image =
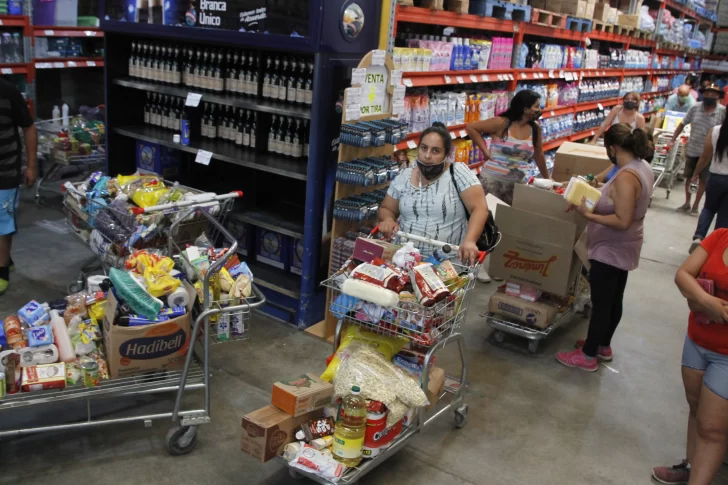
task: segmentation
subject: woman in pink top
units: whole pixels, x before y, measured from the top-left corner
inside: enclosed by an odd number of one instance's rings
[[[593,212],[588,212],[583,204],[575,208],[589,220],[587,232],[588,257],[590,263],[589,280],[591,288],[592,308],[590,324],[586,341],[577,341],[577,350],[557,354],[557,359],[564,365],[590,371],[598,370],[598,360],[612,361],[611,339],[621,319],[623,297],[627,280],[628,272],[637,268],[643,241],[643,223],[652,192],[654,177],[651,167],[644,159],[651,159],[653,150],[652,145],[645,130],[618,123],[605,132],[604,141],[608,157],[618,168],[617,174],[601,188],[602,195]]]

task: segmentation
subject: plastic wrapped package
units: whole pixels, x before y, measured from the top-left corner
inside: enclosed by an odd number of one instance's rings
[[[340,344],[334,357],[320,378],[331,383],[336,377],[341,361],[339,353],[353,344],[362,345],[369,345],[373,347],[389,361],[408,343],[407,339],[402,337],[381,335],[377,333],[368,331],[355,325],[351,325],[346,328]]]

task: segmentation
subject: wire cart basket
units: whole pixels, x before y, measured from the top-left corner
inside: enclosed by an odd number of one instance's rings
[[[265,303],[265,297],[253,284],[251,296],[226,306],[219,302],[212,301],[208,296],[193,306],[194,325],[190,335],[191,343],[184,358],[184,365],[177,369],[149,371],[135,376],[105,379],[96,387],[84,387],[80,384],[62,389],[19,393],[5,396],[0,402],[0,438],[16,437],[35,433],[141,422],[147,427],[155,420],[167,420],[174,423],[166,436],[166,446],[169,454],[180,455],[192,452],[197,442],[198,425],[210,423],[210,374],[209,361],[210,345],[217,342],[212,337],[211,327],[215,318],[218,322],[235,318],[241,321],[244,332],[235,340],[247,338],[251,311]],[[204,276],[198,273],[207,296],[210,282],[236,251],[237,242],[212,213],[194,206],[183,210],[169,229],[171,236],[167,242],[168,253],[179,262],[180,257],[179,250],[185,244],[174,235],[185,235],[179,230],[185,221],[195,220],[198,227],[202,227],[201,221],[205,221],[205,230],[212,242],[230,249],[213,263]],[[110,418],[95,418],[92,414],[92,405],[100,401],[138,396],[166,394],[175,392],[176,396],[173,409],[168,412],[128,415]],[[33,408],[38,416],[41,406],[72,402],[86,402],[87,418],[83,420],[28,428],[10,429],[12,420],[8,418],[8,412]],[[204,390],[203,404],[183,409],[182,396],[193,390]]]
[[[674,145],[671,141],[673,132],[665,130],[656,130],[657,140],[655,147],[655,154],[651,164],[652,169],[657,175],[654,182],[653,189],[658,187],[662,182],[666,178],[666,199],[669,199],[671,191],[676,177],[680,172],[685,162],[685,141],[689,135],[682,134]],[[652,200],[652,195],[650,199],[650,205]]]
[[[95,124],[88,126],[63,127],[63,118],[36,121],[35,125],[38,132],[38,153],[39,161],[45,161],[43,176],[37,179],[35,189],[35,199],[37,204],[43,205],[45,200],[42,193],[49,193],[55,195],[63,195],[55,183],[51,184],[57,175],[63,173],[65,178],[69,176],[85,178],[95,171],[104,169],[106,162],[106,147],[105,128],[103,124]]]
[[[468,407],[464,400],[468,368],[465,353],[465,339],[458,329],[465,322],[475,282],[476,265],[471,267],[461,265],[451,260],[458,273],[468,275],[468,282],[448,298],[430,308],[417,303],[400,302],[399,306],[377,318],[368,316],[342,298],[341,285],[342,281],[338,273],[320,283],[331,291],[330,311],[338,318],[334,340],[334,352],[339,348],[343,331],[346,325],[359,325],[369,331],[385,335],[406,337],[412,345],[427,351],[422,368],[421,389],[428,392],[430,364],[437,352],[452,344],[457,344],[461,365],[460,385],[446,386],[439,398],[437,408],[431,411],[421,408],[416,411],[412,420],[386,450],[372,458],[363,460],[357,467],[347,469],[337,483],[354,484],[406,445],[407,441],[434,421],[438,417],[449,412],[454,412],[454,425],[460,429],[466,424]],[[414,240],[447,250],[458,251],[459,247],[398,231],[397,236],[404,240]],[[327,485],[332,483],[321,477],[289,467],[289,473],[294,478],[306,477],[316,482]],[[453,398],[444,406],[439,401],[448,394],[453,394]],[[485,253],[481,253],[479,264],[485,258]],[[278,457],[281,462],[287,464],[283,457]]]

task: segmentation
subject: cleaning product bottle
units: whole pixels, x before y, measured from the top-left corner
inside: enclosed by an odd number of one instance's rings
[[[62,124],[63,128],[68,128],[70,124],[69,121],[69,107],[65,102],[62,106]]]
[[[60,316],[57,310],[52,310],[49,312],[50,316],[50,323],[53,335],[54,344],[58,347],[59,357],[62,362],[70,362],[74,361],[76,357],[64,318]]]
[[[463,49],[463,61],[462,70],[470,70],[471,68],[470,64],[472,52],[470,46],[470,40],[471,39],[467,38],[462,41],[464,42]]]
[[[355,467],[362,461],[363,447],[366,429],[367,411],[367,406],[358,386],[353,386],[350,394],[343,397],[338,421],[336,422],[334,434],[333,453],[333,458],[348,467]]]
[[[52,115],[52,119],[57,120],[61,117],[61,112],[58,106],[56,105],[53,106]]]

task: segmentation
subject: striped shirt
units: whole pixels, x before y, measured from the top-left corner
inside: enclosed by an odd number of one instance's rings
[[[724,106],[718,104],[713,112],[709,114],[705,112],[702,102],[697,102],[690,108],[682,121],[683,125],[691,124],[691,129],[688,141],[686,154],[690,157],[698,157],[702,154],[706,138],[710,130],[714,127],[722,124],[725,116],[726,110]]]
[[[411,183],[413,168],[404,169],[390,184],[388,194],[399,202],[400,226],[402,231],[416,235],[428,237],[455,245],[460,245],[467,231],[467,218],[463,203],[457,190],[464,191],[473,186],[481,184],[465,163],[454,163],[453,172],[457,181],[457,189],[453,182],[448,167],[436,181],[418,188]],[[431,246],[413,242],[423,255],[429,256],[433,250]],[[423,179],[423,184],[428,182]]]
[[[26,103],[17,87],[10,82],[0,79],[0,190],[16,188],[20,185],[21,157],[22,150],[18,127],[27,128],[33,124],[33,120],[30,114]]]

